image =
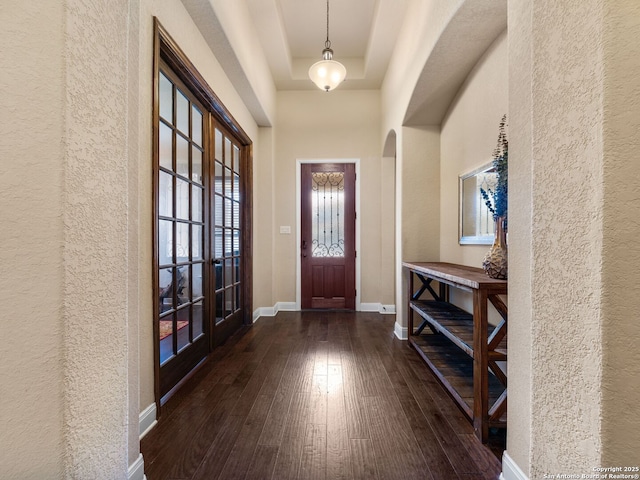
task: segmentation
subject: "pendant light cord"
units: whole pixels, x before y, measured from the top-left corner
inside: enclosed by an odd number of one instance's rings
[[[329,39],[329,0],[327,0],[327,20],[326,37],[325,48],[330,48],[331,44],[331,43]]]

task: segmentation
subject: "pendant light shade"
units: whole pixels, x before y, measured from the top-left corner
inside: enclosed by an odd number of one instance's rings
[[[332,59],[333,55],[333,51],[331,48],[331,43],[329,39],[329,1],[327,0],[327,37],[325,43],[325,47],[322,53],[322,60],[313,64],[309,70],[309,77],[315,84],[319,88],[328,92],[336,88],[346,77],[346,68],[339,62]]]

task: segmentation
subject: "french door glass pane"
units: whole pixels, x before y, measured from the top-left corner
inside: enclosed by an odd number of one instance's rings
[[[189,228],[189,223],[177,222],[176,227],[176,262],[187,262],[189,259],[190,251]]]
[[[160,74],[159,97],[160,116],[170,123],[174,122],[173,121],[173,83],[162,73]]]
[[[176,126],[181,132],[187,136],[189,136],[189,101],[181,91],[177,88],[176,103]]]
[[[169,217],[173,217],[173,194],[172,175],[166,173],[160,170],[159,179],[159,201],[158,210],[160,216]]]
[[[173,154],[172,143],[173,133],[171,128],[161,122],[159,129],[159,160],[160,166],[170,171],[173,170],[173,162],[172,164]]]
[[[225,283],[224,281],[225,286],[230,286],[233,282],[233,269],[232,260],[225,260],[225,267],[224,271]]]
[[[202,153],[200,149],[194,145],[192,148],[192,172],[191,179],[195,182],[201,184],[203,183],[202,178],[203,173],[202,170]]]
[[[190,307],[185,307],[177,312],[177,323],[176,327],[177,331],[177,346],[178,352],[190,343],[189,333],[190,311]]]
[[[203,263],[194,263],[192,266],[192,300],[196,300],[203,296]]]
[[[225,214],[224,225],[227,226],[231,227],[233,224],[233,213],[232,202],[229,198],[225,198],[225,207],[224,205],[225,210]]]
[[[215,163],[215,192],[221,194],[223,193],[223,168],[222,164],[217,161]]]
[[[225,257],[229,257],[233,255],[233,231],[230,229],[225,229]]]
[[[223,201],[221,196],[215,194],[214,199],[214,221],[215,225],[220,226],[224,224],[223,209]]]
[[[204,242],[203,225],[196,225],[194,224],[191,226],[192,230],[192,247],[191,251],[192,255],[192,260],[196,261],[203,259],[203,250]]]
[[[173,292],[172,288],[173,282],[173,269],[171,268],[159,269],[159,293],[160,291],[159,300],[160,303],[159,308],[159,312],[162,313],[172,309],[173,307]]]
[[[234,173],[233,178],[233,190],[234,194],[233,198],[236,200],[239,200],[239,175],[236,173]]]
[[[192,138],[193,142],[200,146],[202,146],[203,115],[196,106],[192,106]]]
[[[190,277],[190,271],[189,266],[182,266],[177,268],[177,282],[178,288],[177,290],[178,306],[186,304],[190,302],[191,297],[190,292],[191,288],[189,279]]]
[[[191,207],[192,209],[192,221],[198,222],[202,222],[203,216],[203,190],[200,186],[192,185],[192,203]]]
[[[173,320],[174,314],[161,318],[159,322],[160,344],[160,365],[164,364],[173,357]]]
[[[234,144],[233,150],[234,148],[234,156],[233,154],[234,161],[233,166],[233,170],[238,173],[240,172],[240,154],[239,147],[235,145]]]
[[[215,159],[221,162],[223,162],[223,135],[221,131],[217,129],[215,131]]]
[[[219,259],[223,257],[223,228],[215,228],[214,249],[214,257]]]
[[[233,185],[231,180],[232,176],[231,170],[228,168],[224,168],[225,177],[224,182],[224,192],[225,196],[231,198],[233,194],[233,190],[232,189]]]
[[[240,203],[234,201],[233,204],[233,227],[236,228],[240,228]]]
[[[233,294],[232,289],[226,289],[225,292],[225,317],[230,315],[233,311]]]
[[[176,170],[178,174],[188,178],[189,176],[189,142],[183,137],[178,133],[176,136]]]
[[[216,294],[216,324],[219,323],[224,320],[224,289]]]
[[[173,221],[159,220],[158,239],[158,257],[159,265],[168,265],[173,263]]]
[[[225,146],[224,150],[225,160],[225,165],[227,168],[232,169],[233,167],[233,155],[231,145],[231,141],[229,138],[225,138]]]
[[[193,338],[195,339],[204,332],[203,313],[203,302],[199,301],[193,305],[192,319],[193,331]]]
[[[240,253],[240,238],[241,240],[240,230],[233,230],[233,250],[235,255],[239,255]]]
[[[189,183],[178,178],[176,180],[176,218],[188,220],[189,218]]]

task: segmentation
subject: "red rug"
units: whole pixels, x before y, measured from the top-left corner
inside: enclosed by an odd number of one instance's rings
[[[159,326],[160,330],[160,340],[161,340],[172,334],[172,321],[161,321]],[[177,323],[177,331],[187,326],[189,322],[185,320],[182,321],[178,320]]]

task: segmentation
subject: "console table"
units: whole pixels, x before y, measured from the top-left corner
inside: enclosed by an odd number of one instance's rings
[[[432,262],[403,262],[403,266],[408,271],[410,296],[409,303],[409,342],[433,372],[473,425],[476,434],[483,442],[487,441],[489,427],[506,428],[507,383],[506,373],[495,363],[507,360],[506,338],[507,330],[507,307],[499,295],[507,295],[507,281],[494,279],[487,276],[482,269],[448,263]],[[448,302],[450,287],[473,293],[473,313],[469,313]],[[488,323],[488,301],[494,306],[502,318],[501,322],[495,327]],[[414,323],[415,313],[421,324]],[[421,298],[428,293],[430,298]]]

